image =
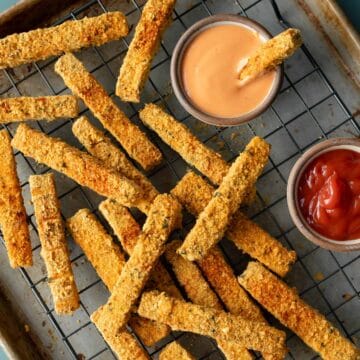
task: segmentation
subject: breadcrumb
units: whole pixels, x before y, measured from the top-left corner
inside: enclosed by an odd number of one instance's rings
[[[123,101],[140,102],[140,94],[142,90],[149,73],[152,60],[159,47],[160,41],[163,33],[167,27],[171,20],[171,16],[176,0],[148,0],[144,7],[139,21],[135,29],[135,33],[122,64],[116,87],[116,95],[120,97]]]
[[[148,216],[143,228],[143,230],[129,259],[126,263],[113,291],[107,303],[102,306],[91,315],[91,319],[95,324],[111,347],[119,332],[127,322],[130,312],[150,276],[151,272],[160,256],[165,248],[165,242],[170,234],[179,224],[181,216],[181,205],[170,195],[166,194],[162,194],[157,196],[152,205]]]
[[[297,29],[291,28],[284,31],[266,42],[256,51],[254,55],[250,57],[245,65],[240,72],[239,79],[247,81],[255,78],[263,73],[274,69],[293,54],[302,44],[301,32]]]
[[[197,305],[173,298],[169,297],[166,293],[161,293],[157,291],[152,291],[143,293],[139,306],[138,313],[142,316],[167,324],[174,330],[187,331],[229,342],[235,342],[244,347],[268,353],[277,353],[281,351],[284,358],[287,351],[285,345],[285,333],[279,330],[259,322],[248,320],[240,316],[236,316],[222,311]]]
[[[45,59],[51,56],[61,55],[64,52],[73,52],[85,47],[94,46],[99,46],[113,40],[116,40],[127,35],[129,31],[125,16],[120,12],[110,12],[96,17],[88,18],[86,17],[80,20],[72,21],[67,21],[60,25],[51,28],[38,29],[23,33],[10,35],[0,40],[0,69],[10,67],[14,67],[22,64]]]
[[[194,357],[184,348],[177,342],[173,341],[164,348],[161,352],[159,356],[159,360],[195,360],[195,357]]]
[[[140,172],[127,158],[125,154],[100,130],[90,123],[90,122],[84,115],[76,120],[72,127],[72,130],[74,134],[90,154],[104,162],[105,165],[114,169],[129,179],[135,182],[143,191],[143,197],[139,202],[138,208],[146,214],[147,214],[152,202],[158,194],[158,192],[147,177]]]
[[[190,261],[199,260],[204,257],[211,247],[221,240],[230,222],[233,215],[237,210],[244,198],[247,190],[253,186],[265,166],[269,156],[270,146],[262,139],[258,137],[254,137],[234,162],[219,187],[214,193],[211,199],[199,216],[194,227],[190,231],[186,237],[182,246],[178,249],[178,253]]]
[[[278,241],[252,221],[245,216],[242,212],[238,211],[233,217],[225,235],[229,239],[242,251],[261,262],[274,272],[281,276],[285,276],[289,271],[296,258],[296,252],[288,250]],[[195,216],[199,215],[209,202],[215,189],[201,177],[193,172],[188,172],[178,183],[171,192],[188,211]]]
[[[131,122],[125,114],[117,106],[100,83],[89,73],[81,62],[72,54],[68,53],[60,58],[55,65],[55,70],[63,79],[65,83],[73,92],[76,96],[80,97],[107,130],[111,133],[127,152],[129,156],[139,163],[145,170],[149,170],[159,164],[162,160],[162,154],[157,148],[137,126]]]
[[[22,193],[17,174],[15,160],[11,146],[9,133],[5,130],[0,130],[0,151],[1,155],[0,168],[0,223],[6,248],[8,255],[10,264],[12,268],[32,266],[32,252],[26,213],[23,201]]]
[[[29,120],[55,120],[61,118],[72,118],[77,116],[79,111],[76,96],[65,95],[63,96],[26,97],[4,98],[0,100],[0,123],[5,123]]]
[[[24,124],[20,124],[12,141],[12,146],[21,151],[26,156],[34,158],[37,162],[42,163],[68,176],[81,185],[88,187],[101,195],[114,199],[127,206],[137,206],[137,202],[142,195],[141,190],[136,184],[119,174],[114,170],[107,167],[99,160],[71,146],[59,139],[53,138]]]
[[[290,329],[296,334],[309,346],[314,350],[319,353],[322,358],[326,360],[351,360],[360,359],[360,351],[348,339],[344,338],[336,328],[321,314],[303,301],[299,296],[296,291],[288,286],[260,264],[256,262],[250,262],[246,270],[239,278],[240,284],[266,309],[271,313],[284,325]]]

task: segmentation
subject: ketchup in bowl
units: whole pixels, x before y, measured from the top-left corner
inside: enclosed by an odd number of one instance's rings
[[[297,196],[302,215],[311,227],[320,234],[328,238],[335,240],[351,240],[360,238],[360,153],[351,150],[341,149],[326,152],[320,155],[311,162],[305,169],[299,181]]]

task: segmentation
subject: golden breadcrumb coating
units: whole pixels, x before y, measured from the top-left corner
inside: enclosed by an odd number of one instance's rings
[[[91,319],[95,324],[111,347],[117,335],[119,330],[121,330],[128,320],[130,312],[140,295],[146,283],[150,276],[151,272],[160,256],[165,249],[165,242],[172,231],[180,224],[181,214],[181,205],[170,195],[166,194],[162,194],[157,196],[152,205],[141,234],[131,255],[124,267],[113,291],[107,303],[102,306],[91,315]]]
[[[218,309],[222,309],[222,306],[218,298],[204,278],[199,269],[194,263],[188,261],[176,253],[176,251],[181,244],[181,240],[175,240],[168,244],[165,253],[165,257],[171,266],[174,273],[179,283],[184,289],[188,297],[193,303]]]
[[[0,168],[0,224],[11,267],[23,267],[32,265],[32,252],[26,213],[23,201],[22,193],[17,174],[15,160],[10,142],[10,136],[6,130],[0,130],[0,151],[1,155]]]
[[[0,123],[5,123],[29,120],[55,120],[61,118],[72,118],[77,116],[79,111],[76,97],[71,95],[66,95],[62,96],[27,97],[4,98],[0,100]]]
[[[110,291],[113,290],[125,264],[125,256],[119,247],[114,243],[112,238],[106,231],[95,215],[91,213],[89,209],[81,209],[73,216],[67,220],[67,226],[71,235],[76,243],[79,245],[101,279]],[[170,330],[167,325],[159,324],[147,319],[141,318],[133,313],[129,322],[134,331],[147,346],[151,346],[156,342],[169,334]],[[126,336],[126,332],[124,328],[121,336]]]
[[[102,214],[109,224],[126,252],[131,255],[134,249],[141,231],[141,227],[133,217],[127,208],[124,207],[115,201],[108,199],[99,204],[99,209]],[[180,292],[174,283],[170,275],[161,262],[158,262],[155,267],[147,284],[147,288],[156,289],[167,292],[169,295],[180,298],[182,297]]]
[[[207,177],[215,184],[220,184],[223,178],[227,173],[230,167],[225,160],[223,160],[219,154],[207,147],[197,138],[191,133],[189,129],[164,111],[162,108],[154,104],[147,104],[139,113],[140,118],[144,124],[156,132],[162,140],[174,150],[179,153],[184,160],[196,168]]]
[[[129,156],[139,163],[145,170],[149,170],[160,163],[162,160],[162,154],[157,148],[139,128],[129,120],[127,116],[117,106],[100,83],[89,73],[81,62],[72,54],[68,53],[60,58],[55,65],[55,70],[63,79],[65,83],[72,91],[76,96],[80,97],[107,130],[111,133],[127,152]]]
[[[223,308],[216,295],[207,282],[197,266],[193,263],[185,259],[176,253],[177,248],[181,245],[181,240],[174,240],[167,246],[167,250],[165,252],[165,256],[170,264],[179,283],[184,289],[189,300],[195,304],[212,308],[222,310]],[[225,356],[229,360],[241,360],[252,359],[251,354],[245,349],[237,344],[230,343],[222,340],[218,340],[218,344]],[[237,286],[241,289],[235,278],[234,276]],[[160,288],[156,290],[162,291]],[[220,271],[222,269],[216,269]]]
[[[274,69],[293,54],[302,44],[301,32],[297,29],[291,28],[286,30],[262,44],[260,48],[250,57],[245,65],[240,72],[239,79],[247,81],[255,78],[263,73]]]
[[[0,68],[14,67],[22,64],[45,59],[49,57],[59,55],[65,52],[73,52],[85,47],[94,46],[99,46],[113,40],[116,40],[127,35],[129,31],[125,16],[120,12],[110,12],[99,16],[73,21],[67,21],[58,26],[42,29],[38,29],[23,33],[10,35],[0,40]]]
[[[112,291],[121,272],[126,261],[123,253],[119,247],[114,243],[112,238],[106,231],[102,225],[97,219],[95,215],[88,209],[84,208],[77,211],[77,213],[67,220],[67,227],[73,239],[80,247],[97,272],[99,276],[110,291]]]
[[[162,35],[171,20],[171,16],[176,0],[148,0],[144,7],[139,21],[135,29],[134,35],[122,64],[116,87],[116,95],[120,97],[123,101],[140,103],[140,94],[147,79],[149,74],[152,60],[158,50]]]
[[[74,134],[90,154],[100,159],[106,165],[114,169],[137,184],[143,191],[143,197],[139,202],[138,208],[145,213],[148,213],[150,206],[152,202],[158,194],[158,192],[147,177],[143,174],[129,161],[124,153],[100,130],[90,123],[90,121],[84,116],[83,116],[76,120],[72,127],[72,130]]]
[[[296,252],[288,250],[277,240],[245,216],[242,212],[238,211],[235,214],[225,235],[228,239],[232,240],[238,248],[264,264],[270,269],[281,276],[285,276],[289,271],[292,265],[296,260]],[[171,192],[188,211],[195,216],[199,215],[209,202],[215,189],[201,177],[193,172],[188,172],[178,183]],[[223,299],[226,305],[228,303]]]
[[[164,348],[161,352],[159,356],[159,360],[195,360],[195,357],[194,357],[184,348],[177,342],[173,341]]]
[[[141,316],[167,324],[174,330],[187,331],[229,342],[235,342],[244,347],[268,353],[277,353],[282,352],[284,358],[287,351],[285,344],[285,333],[279,330],[262,323],[246,319],[240,316],[236,316],[223,311],[201,306],[171,297],[165,293],[161,293],[157,291],[146,292],[142,295],[138,311]]]
[[[101,195],[114,199],[127,206],[137,206],[138,199],[142,197],[141,190],[137,185],[114,170],[107,167],[98,159],[69,145],[60,139],[53,138],[24,124],[20,124],[12,141],[12,146],[22,152],[26,156],[34,158],[37,162],[45,164],[51,168],[68,176],[81,185],[88,187]]]
[[[252,296],[284,325],[290,329],[296,334],[310,347],[315,351],[319,353],[322,358],[326,360],[356,360],[360,359],[360,351],[347,339],[343,337],[340,333],[326,318],[300,298],[295,289],[291,288],[286,284],[257,262],[250,262],[244,273],[238,278],[240,283]]]
[[[230,222],[233,215],[237,210],[243,200],[248,189],[252,187],[261,173],[267,162],[271,146],[259,137],[254,137],[234,162],[230,168],[219,187],[214,193],[211,200],[200,214],[194,226],[186,237],[182,246],[178,249],[178,253],[190,261],[199,260],[204,257],[211,247],[221,240]]]
[[[31,195],[41,247],[41,256],[43,257],[47,271],[48,281],[53,298],[55,310],[58,314],[70,314],[80,307],[79,296],[72,269],[69,254],[65,233],[64,225],[61,217],[60,206],[56,191],[54,177],[52,173],[42,175],[36,175],[30,176],[29,181]]]

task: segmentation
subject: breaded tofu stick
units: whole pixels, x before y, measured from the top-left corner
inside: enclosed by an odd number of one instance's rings
[[[238,211],[234,216],[228,229],[225,235],[228,239],[232,240],[238,248],[248,254],[253,258],[258,260],[280,276],[285,276],[288,272],[296,259],[296,252],[288,250],[277,240],[245,216],[242,212]],[[188,211],[195,216],[199,215],[209,202],[215,189],[202,178],[193,172],[189,172],[181,179],[171,192]],[[228,303],[223,299],[223,300],[228,307]]]
[[[65,230],[60,211],[60,206],[56,191],[54,177],[52,173],[42,175],[33,175],[29,177],[29,182],[31,195],[41,246],[41,256],[43,257],[47,271],[48,281],[53,298],[55,310],[58,314],[69,314],[76,310],[80,305],[79,300],[79,296],[72,269],[65,234]]]
[[[114,243],[112,238],[106,231],[102,225],[97,219],[96,216],[91,213],[89,209],[81,209],[73,216],[67,220],[67,226],[71,235],[76,243],[80,246],[86,256],[95,269],[97,273],[108,289],[112,292],[125,264],[125,257],[119,246]],[[144,343],[149,347],[159,340],[168,335],[170,331],[168,325],[159,324],[147,319],[141,318],[133,313],[129,323],[131,323],[134,331]],[[120,337],[127,337],[126,332],[124,328]]]
[[[262,44],[260,48],[249,58],[245,66],[241,70],[239,76],[240,80],[248,81],[255,78],[264,73],[273,70],[285,60],[291,56],[302,44],[301,32],[297,29],[291,28],[282,32],[276,36]]]
[[[222,311],[193,304],[178,299],[172,298],[165,293],[161,293],[157,291],[146,292],[142,295],[138,311],[141,316],[167,324],[174,330],[187,331],[214,338],[230,342],[235,342],[244,347],[256,350],[263,352],[270,353],[282,351],[284,357],[286,353],[285,340],[285,333],[279,330],[259,322],[248,320],[240,316],[236,316]]]
[[[81,62],[72,54],[68,53],[60,58],[55,65],[55,70],[63,79],[65,83],[72,91],[76,96],[80,97],[107,130],[111,133],[127,152],[129,156],[139,163],[145,170],[150,170],[162,161],[162,155],[160,151],[136,125],[132,123],[124,113],[117,106],[100,83],[89,73]]]
[[[198,218],[195,225],[186,237],[182,246],[178,249],[178,253],[190,261],[199,260],[204,257],[211,247],[221,240],[230,222],[233,215],[237,210],[244,198],[247,190],[253,186],[265,166],[269,156],[270,146],[262,139],[258,137],[254,137],[234,162],[231,166],[229,171],[218,188],[214,193],[212,198]]]
[[[319,353],[323,360],[351,360],[360,359],[360,351],[347,339],[343,337],[340,333],[326,318],[300,298],[295,289],[291,288],[286,284],[257,262],[250,262],[246,270],[238,279],[240,283],[259,303],[279,320],[284,325],[290,329],[296,334],[310,347],[315,351]]]
[[[112,345],[112,349],[115,354],[119,359],[124,360],[152,360],[148,354],[144,349],[130,333],[126,330],[122,330],[114,340]]]
[[[108,199],[100,203],[99,207],[100,211],[111,227],[126,252],[131,255],[134,249],[141,231],[141,227],[127,209],[111,199]],[[181,294],[172,279],[168,272],[161,262],[158,261],[147,284],[147,288],[156,289],[167,292],[170,295],[174,297],[181,298]]]
[[[176,253],[176,251],[181,244],[181,240],[175,240],[168,244],[165,253],[165,257],[171,266],[174,273],[180,284],[184,289],[189,298],[193,303],[218,309],[222,309],[222,306],[219,300],[202,275],[199,269],[195,264],[188,261]]]
[[[190,301],[195,304],[220,310],[224,309],[223,308],[216,295],[207,282],[201,273],[198,267],[193,263],[188,261],[176,253],[177,248],[181,245],[181,240],[174,240],[167,246],[167,250],[165,252],[165,257],[170,264],[179,283],[184,289]],[[218,344],[225,355],[227,360],[245,360],[253,358],[247,350],[237,344],[230,343],[222,340],[217,340]]]
[[[100,159],[106,165],[114,169],[129,179],[134,181],[143,191],[143,199],[139,202],[139,207],[143,212],[147,213],[152,202],[158,194],[158,192],[147,177],[140,172],[127,158],[125,154],[100,130],[90,123],[90,121],[84,116],[83,116],[76,120],[72,127],[72,130],[74,134],[90,154]]]
[[[116,87],[116,95],[120,97],[123,101],[140,103],[140,94],[150,71],[151,62],[159,47],[162,35],[171,20],[171,16],[176,0],[148,0],[144,7],[139,21],[135,29],[134,35],[122,64]]]
[[[99,46],[113,40],[116,40],[127,35],[129,31],[125,16],[120,12],[110,12],[96,17],[89,18],[85,18],[75,21],[67,21],[58,26],[42,29],[38,29],[23,33],[10,35],[0,40],[0,69],[10,67],[14,67],[22,64],[45,59],[49,57],[59,55],[65,52],[73,52],[85,47],[94,46]]]
[[[103,196],[115,199],[126,206],[137,206],[137,202],[142,195],[141,190],[137,185],[114,170],[105,166],[102,162],[88,154],[77,149],[71,146],[59,139],[53,138],[24,124],[20,124],[11,143],[13,147],[21,151],[26,156],[34,158],[37,162],[45,164],[51,168],[68,176],[81,185],[86,186]]]
[[[112,238],[106,231],[102,225],[97,219],[95,215],[88,209],[84,208],[79,210],[71,218],[67,219],[67,227],[73,239],[80,247],[97,272],[99,276],[110,291],[114,289],[117,280],[126,262],[124,254],[118,246],[114,243]]]
[[[91,315],[91,319],[95,324],[103,336],[111,347],[114,342],[118,333],[126,323],[129,317],[130,312],[150,276],[151,272],[160,256],[165,249],[165,243],[169,235],[176,227],[180,225],[181,217],[181,205],[170,195],[166,194],[162,194],[157,196],[152,205],[148,216],[133,252],[123,269],[114,289],[107,303],[102,306]]]
[[[0,123],[5,123],[29,120],[55,120],[61,118],[72,118],[77,116],[79,111],[76,97],[71,95],[66,95],[62,96],[27,97],[4,98],[0,100]]]
[[[219,154],[207,147],[191,133],[189,129],[181,123],[176,120],[157,105],[153,104],[147,104],[139,113],[140,118],[144,124],[156,132],[162,140],[174,150],[179,153],[184,160],[196,168],[207,177],[215,184],[219,185],[224,177],[227,173],[230,167],[225,160],[223,160]]]
[[[195,360],[195,357],[194,357],[184,348],[177,342],[173,341],[164,348],[161,352],[159,356],[159,360]]]
[[[0,130],[0,151],[1,155],[0,168],[0,224],[11,267],[23,267],[32,265],[32,252],[26,213],[23,201],[22,193],[16,170],[16,164],[10,141],[10,136],[6,130]]]

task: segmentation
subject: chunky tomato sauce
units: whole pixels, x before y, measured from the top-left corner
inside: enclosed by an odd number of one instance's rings
[[[298,193],[298,199],[301,211],[304,217],[311,227],[319,233],[326,237],[336,240],[347,240],[360,238],[360,153],[349,150],[340,149],[327,152],[314,159],[307,167],[301,177],[299,182]]]

